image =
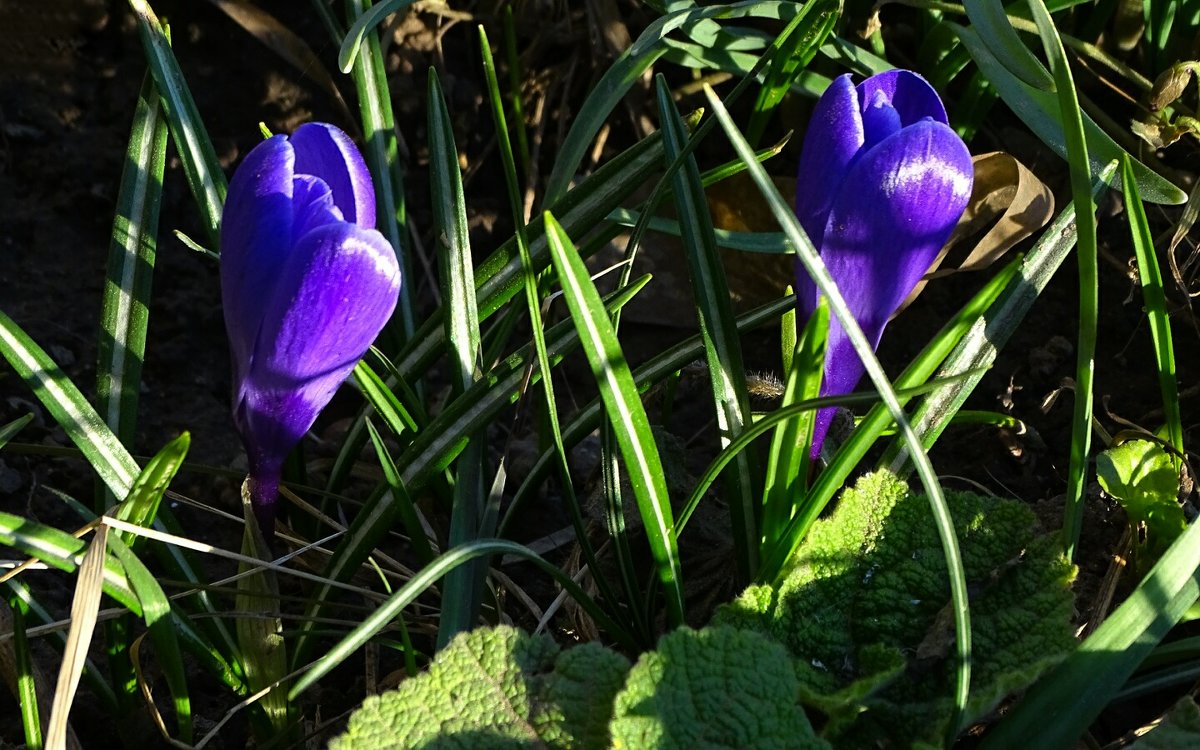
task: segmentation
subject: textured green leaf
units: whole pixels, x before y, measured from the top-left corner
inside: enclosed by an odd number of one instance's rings
[[[831,717],[824,734],[838,747],[911,746],[915,741],[940,742],[952,715],[954,634],[944,559],[925,499],[888,472],[878,472],[860,480],[855,488],[844,493],[834,515],[816,523],[795,557],[796,563],[777,589],[757,585],[718,612],[716,623],[763,630],[786,646],[800,663],[801,701]],[[1035,515],[1021,503],[960,492],[948,492],[947,501],[964,554],[963,561],[971,597],[974,649],[972,689],[963,724],[981,718],[1006,696],[1030,684],[1044,670],[1061,660],[1075,646],[1070,627],[1072,566],[1061,557],[1053,537],[1039,536]],[[898,675],[893,658],[898,651],[908,659],[905,673]]]
[[[750,750],[824,748],[829,746],[815,736],[803,709],[796,703],[797,680],[786,649],[757,633],[725,626],[695,631],[683,627],[661,638],[657,650],[643,655],[630,672],[625,688],[617,695],[612,725],[613,749],[630,750],[653,748],[660,750]]]
[[[530,636],[506,626],[460,634],[436,658],[426,673],[405,682],[395,691],[369,698],[352,716],[345,734],[331,742],[331,750],[417,748],[424,750],[520,750],[533,747],[564,748],[605,748],[609,746],[608,722],[614,697],[624,681],[630,667],[625,658],[594,643],[562,651],[548,636]]]
[[[1128,750],[1189,750],[1200,746],[1200,707],[1191,696],[1187,695],[1180,699],[1163,718],[1161,723],[1154,729],[1129,746]]]

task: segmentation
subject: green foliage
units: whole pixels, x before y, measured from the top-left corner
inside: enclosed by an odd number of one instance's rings
[[[625,658],[593,642],[563,651],[547,636],[529,636],[507,626],[462,634],[437,656],[427,672],[385,695],[369,698],[351,718],[347,732],[330,745],[335,750],[390,748],[517,750],[523,748],[633,749],[782,750],[829,747],[815,736],[803,709],[795,701],[798,683],[786,649],[757,633],[722,627],[694,631],[684,627],[662,638],[656,650],[645,654],[631,670]]]
[[[953,627],[946,567],[936,530],[930,522],[928,502],[892,474],[881,472],[862,478],[854,489],[845,492],[834,515],[817,523],[795,557],[796,563],[778,588],[755,586],[717,613],[716,623],[760,630],[784,644],[796,659],[802,703],[830,717],[823,734],[837,747],[900,746],[941,740],[952,717]],[[968,581],[975,647],[971,693],[962,725],[983,717],[1004,697],[1030,684],[1039,674],[1065,657],[1075,644],[1069,626],[1074,568],[1060,556],[1051,537],[1039,534],[1034,514],[1020,503],[960,492],[947,492],[947,501],[964,554],[963,562]]]
[[[614,697],[630,668],[625,658],[594,643],[563,651],[547,636],[530,636],[508,627],[460,633],[436,658],[427,672],[402,684],[398,690],[369,698],[351,718],[346,734],[330,743],[332,750],[420,747],[424,750],[516,750],[529,747],[598,748],[608,746],[608,722]]]
[[[1097,478],[1104,491],[1118,500],[1125,510],[1131,524],[1136,526],[1145,525],[1145,535],[1137,535],[1136,559],[1138,572],[1143,573],[1151,567],[1176,538],[1186,530],[1187,524],[1183,511],[1177,501],[1178,485],[1178,472],[1170,455],[1157,443],[1146,440],[1130,440],[1101,453],[1096,458]]]
[[[662,637],[656,650],[643,655],[630,673],[624,689],[617,696],[612,728],[613,748],[675,750],[750,750],[820,748],[829,746],[815,736],[803,709],[796,702],[797,680],[785,648],[756,633],[724,626],[694,631],[684,628]]]
[[[1200,707],[1191,696],[1187,695],[1180,699],[1163,718],[1161,723],[1154,729],[1129,746],[1129,750],[1189,750],[1200,745]]]

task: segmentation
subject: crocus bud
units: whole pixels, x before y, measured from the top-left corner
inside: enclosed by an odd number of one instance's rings
[[[390,318],[398,299],[400,272],[394,249],[375,228],[375,201],[371,178],[359,152],[346,134],[329,124],[311,123],[300,126],[290,139],[279,134],[259,144],[245,158],[230,183],[221,226],[221,288],[233,369],[233,418],[248,454],[250,497],[260,525],[268,538],[272,534],[278,488],[284,461]]]
[[[796,205],[797,218],[815,246],[868,340],[876,348],[886,323],[933,262],[964,211],[971,194],[974,169],[964,142],[949,128],[945,109],[933,88],[917,74],[903,70],[893,70],[870,77],[855,87],[847,74],[834,80],[818,102],[804,140],[799,169]],[[864,373],[864,366],[835,317],[830,321],[822,395],[843,395],[853,390]],[[798,320],[802,325],[817,307],[818,289],[801,264],[796,263]],[[818,413],[812,453],[818,454],[834,411],[826,409]]]

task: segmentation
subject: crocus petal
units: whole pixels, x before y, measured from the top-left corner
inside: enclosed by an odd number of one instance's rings
[[[270,295],[276,277],[290,249],[289,243],[279,241],[292,235],[294,151],[284,136],[274,136],[258,145],[248,154],[230,182],[222,218],[220,277],[226,325],[231,347],[235,383],[240,381],[247,368],[262,321],[261,299]]]
[[[933,87],[921,76],[909,70],[894,69],[867,78],[857,86],[858,97],[864,108],[876,100],[876,94],[882,94],[899,115],[902,127],[919,122],[927,117],[944,124],[949,124],[944,106]]]
[[[877,90],[872,94],[872,100],[865,103],[862,114],[864,137],[864,148],[868,149],[876,145],[889,136],[902,129],[903,125],[899,114],[887,98],[884,92]]]
[[[321,226],[304,236],[295,247],[272,298],[264,301],[265,314],[253,361],[235,396],[235,419],[247,445],[253,477],[257,466],[269,468],[279,463],[306,432],[373,341],[395,308],[400,282],[399,268],[394,251],[380,233],[343,222]]]
[[[291,234],[294,243],[317,227],[336,222],[344,222],[343,214],[335,204],[331,189],[324,180],[310,175],[297,174],[293,179],[293,224]]]
[[[336,127],[323,123],[307,123],[298,127],[289,140],[296,152],[295,173],[317,176],[330,186],[334,201],[347,221],[365,228],[374,228],[376,220],[375,196],[370,174],[361,155],[348,136]]]
[[[828,216],[837,188],[864,141],[859,102],[855,88],[848,74],[834,79],[815,107],[800,157],[797,186],[796,211],[801,225],[815,246],[820,248]]]
[[[960,138],[947,125],[927,119],[890,136],[855,162],[841,186],[830,213],[821,254],[857,322],[873,347],[877,345],[888,319],[927,270],[956,225],[970,197],[974,171],[970,155]],[[849,345],[844,329],[836,319],[831,319],[822,394],[839,395],[852,391],[864,373],[863,363]],[[827,410],[818,417],[818,434],[813,445],[820,445],[832,411]]]

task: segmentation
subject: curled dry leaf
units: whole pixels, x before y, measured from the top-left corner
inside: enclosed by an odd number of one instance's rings
[[[1004,152],[991,152],[972,157],[975,171],[973,192],[969,204],[953,234],[926,275],[900,307],[897,314],[908,306],[921,292],[928,281],[966,271],[976,271],[988,268],[1017,244],[1045,226],[1053,216],[1054,198],[1049,188],[1013,156]],[[973,236],[993,222],[991,228],[958,263],[947,265],[946,259],[961,241]]]

